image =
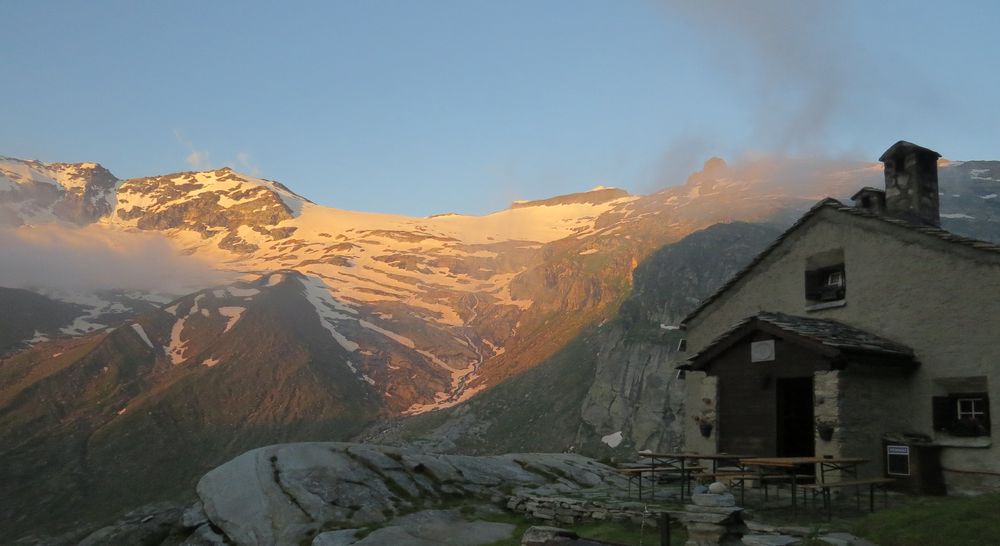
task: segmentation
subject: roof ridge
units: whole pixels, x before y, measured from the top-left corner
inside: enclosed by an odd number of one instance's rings
[[[826,197],[815,204],[769,245],[711,295],[705,299],[680,322],[682,326],[699,314],[709,305],[720,297],[761,262],[782,243],[789,234],[797,229],[821,210],[826,208],[836,211],[860,217],[875,219],[948,242],[959,244],[971,248],[1000,255],[1000,246],[987,241],[968,238],[937,227],[914,224],[901,219],[871,212],[864,209],[849,206],[832,197]]]

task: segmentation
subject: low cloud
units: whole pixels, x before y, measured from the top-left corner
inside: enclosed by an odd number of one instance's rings
[[[185,158],[185,162],[191,167],[196,170],[205,170],[210,169],[211,165],[208,152],[196,150],[194,150]]]
[[[773,175],[794,178],[835,168],[845,155],[858,160],[873,160],[882,149],[871,149],[872,135],[888,134],[881,146],[887,146],[903,135],[895,133],[912,126],[916,112],[939,111],[947,106],[940,95],[938,78],[920,65],[899,56],[874,55],[872,41],[889,37],[864,35],[857,18],[864,16],[863,6],[840,2],[764,0],[745,2],[722,0],[654,0],[678,32],[698,42],[702,56],[697,60],[732,93],[731,100],[741,108],[730,132],[720,133],[721,129],[699,128],[702,134],[681,134],[664,152],[653,181],[659,188],[677,184],[701,162],[716,154],[734,155],[745,150],[766,151],[767,156],[748,155],[734,159],[730,167],[755,172],[777,168]]]
[[[209,170],[213,167],[209,158],[210,154],[204,150],[197,149],[194,144],[190,140],[186,138],[180,130],[174,129],[174,136],[178,143],[185,147],[189,152],[185,159],[185,163],[195,170]]]
[[[244,151],[238,151],[233,159],[220,162],[213,162],[209,151],[199,148],[179,130],[175,129],[174,136],[177,142],[187,149],[188,153],[185,159],[185,163],[194,170],[199,171],[213,170],[220,166],[228,166],[238,171],[255,177],[260,176],[260,171],[251,153]]]
[[[144,290],[172,293],[182,293],[231,280],[231,275],[213,269],[211,264],[198,257],[181,254],[170,240],[158,234],[115,231],[96,225],[77,228],[51,224],[38,226],[0,229],[0,286],[73,290]]]
[[[756,142],[765,142],[770,149],[813,152],[829,143],[836,119],[850,113],[852,102],[865,95],[863,82],[870,84],[874,67],[858,65],[860,46],[850,33],[845,8],[836,3],[807,1],[789,3],[776,0],[750,2],[661,0],[672,17],[682,20],[701,38],[712,67],[731,81],[736,92],[751,110],[754,133],[748,136]]]
[[[229,165],[238,171],[240,171],[255,177],[259,176],[259,169],[254,162],[250,153],[242,151],[237,153],[235,162]]]
[[[721,182],[735,181],[753,184],[760,192],[792,193],[804,197],[818,199],[829,196],[844,199],[864,185],[879,186],[883,177],[881,164],[844,158],[832,158],[820,155],[810,156],[792,156],[777,154],[757,154],[747,153],[730,162],[718,157],[709,158],[699,170],[690,175],[686,181],[688,185],[711,185]],[[840,190],[840,195],[830,195],[830,190]]]

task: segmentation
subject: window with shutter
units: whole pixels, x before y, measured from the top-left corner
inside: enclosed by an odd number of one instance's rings
[[[811,256],[806,260],[805,281],[805,294],[808,305],[839,301],[845,299],[847,281],[843,249],[836,249]]]

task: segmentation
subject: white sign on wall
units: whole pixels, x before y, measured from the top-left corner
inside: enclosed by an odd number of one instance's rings
[[[767,340],[763,341],[752,342],[750,347],[751,357],[751,362],[762,362],[775,360],[775,345],[774,340]]]

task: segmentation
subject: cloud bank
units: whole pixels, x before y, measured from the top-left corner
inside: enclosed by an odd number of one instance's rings
[[[172,293],[182,293],[231,280],[231,275],[213,269],[211,264],[198,257],[179,254],[177,248],[165,237],[151,233],[114,231],[98,225],[77,228],[62,225],[49,224],[38,226],[0,229],[0,286],[70,290],[144,290]]]

